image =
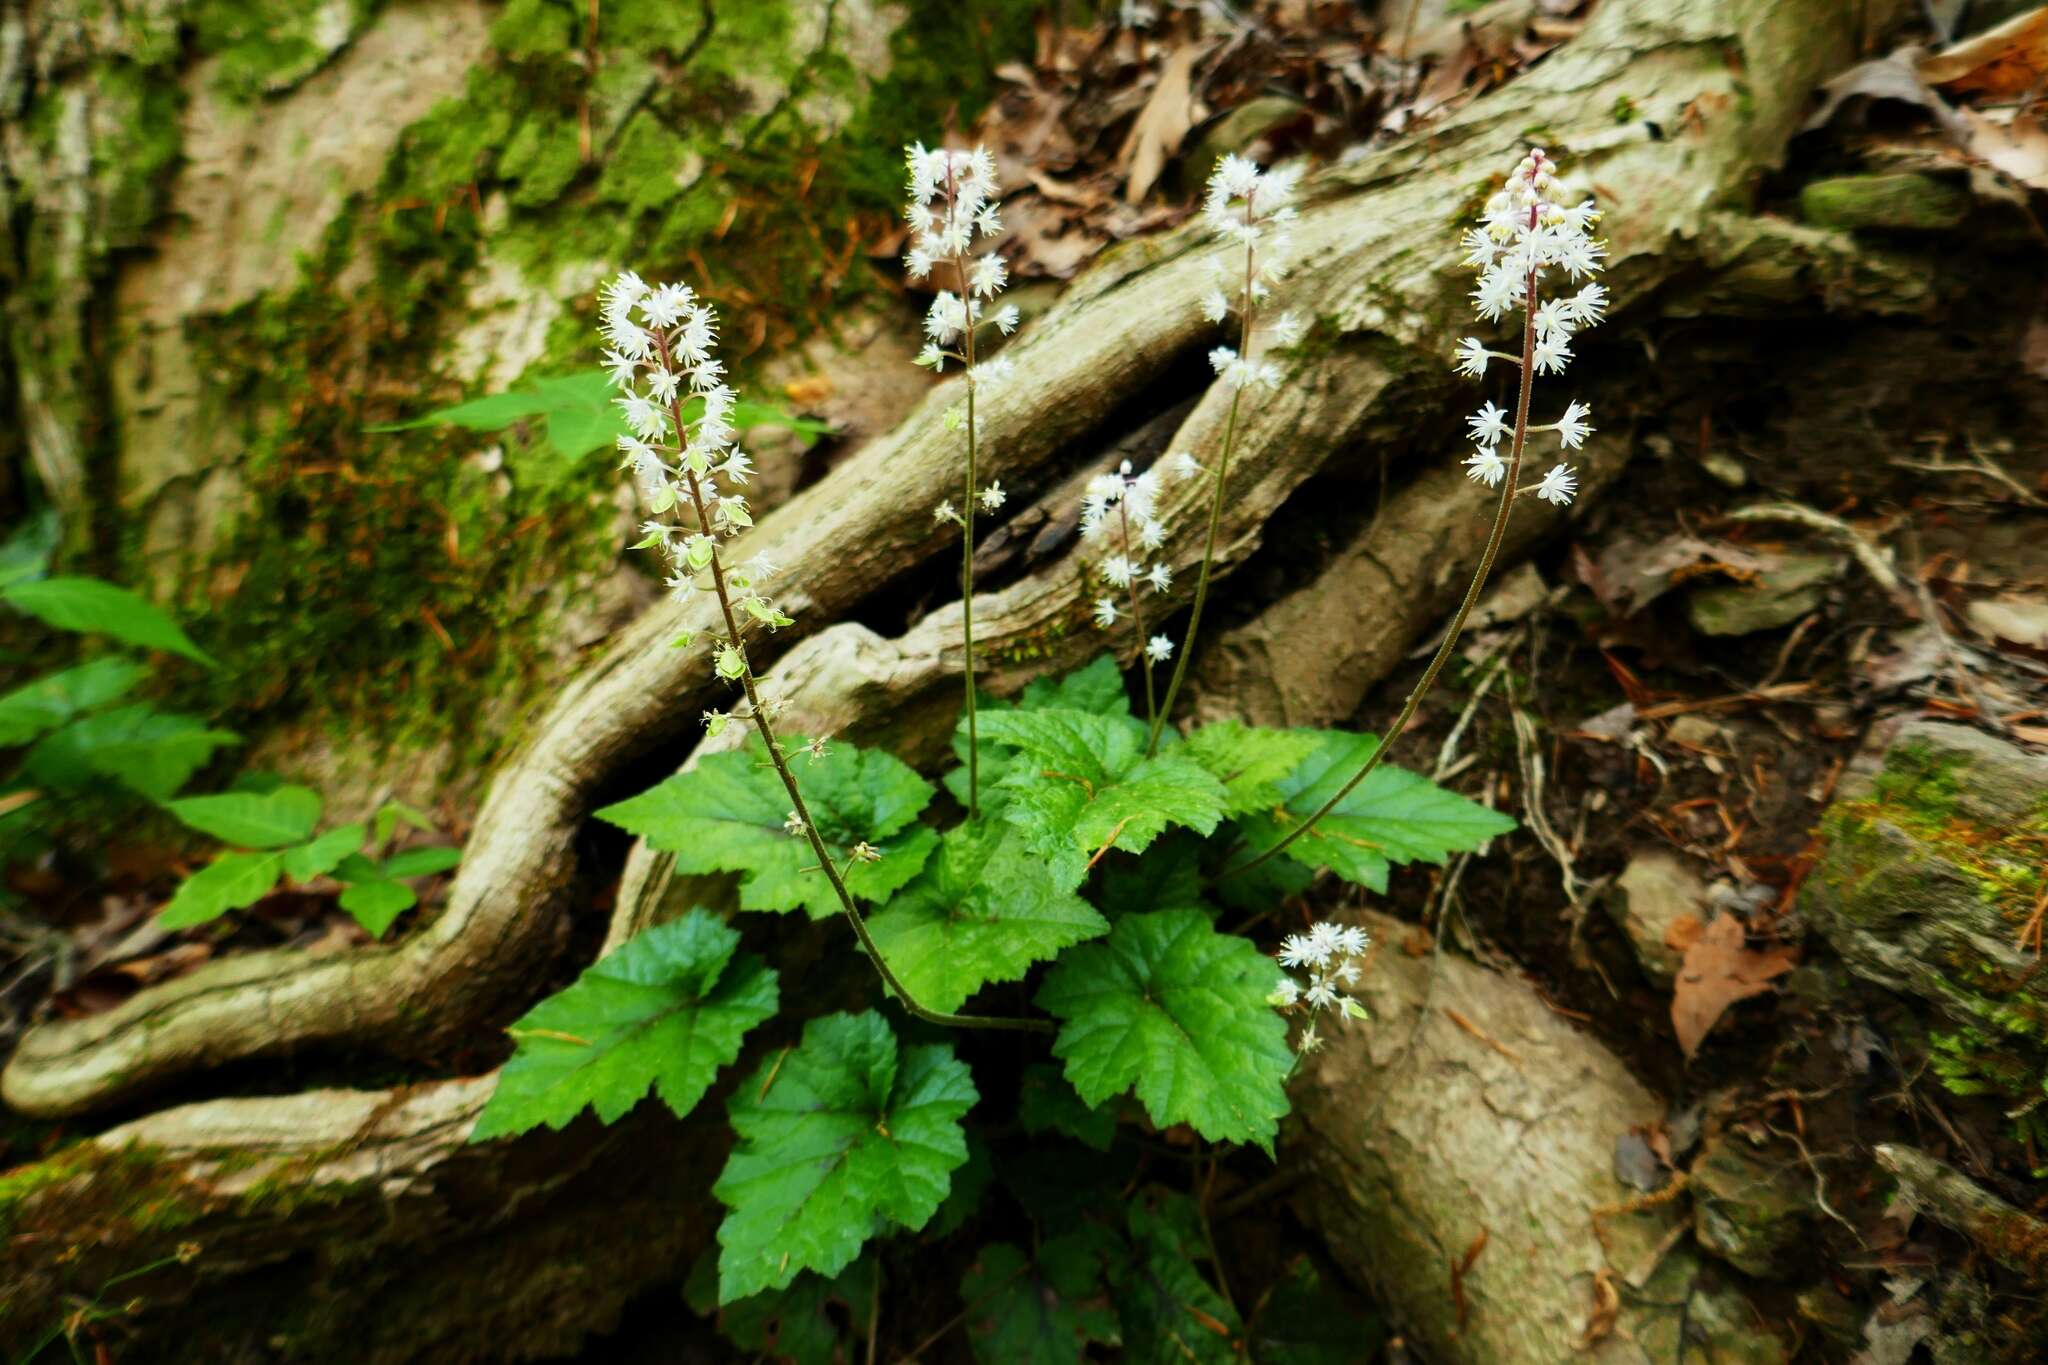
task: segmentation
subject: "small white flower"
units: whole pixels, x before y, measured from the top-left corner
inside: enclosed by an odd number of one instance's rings
[[[784,823],[784,827],[787,833],[795,837],[803,836],[807,828],[805,821],[792,809],[787,815]]]
[[[1001,256],[994,253],[988,253],[978,258],[970,271],[970,287],[974,293],[984,298],[991,297],[1002,290],[1007,280],[1006,266]]]
[[[882,853],[871,844],[864,840],[855,845],[849,852],[851,861],[861,863],[875,863],[881,861]]]
[[[979,503],[984,510],[993,511],[1001,507],[1007,499],[1007,493],[1002,488],[999,481],[993,481],[977,495]]]
[[[1490,357],[1488,349],[1478,338],[1468,337],[1462,340],[1458,348],[1456,368],[1460,373],[1472,378],[1480,378],[1484,376]]]
[[[959,514],[951,502],[943,501],[934,508],[932,514],[935,521],[959,523],[960,519]]]
[[[1213,368],[1218,375],[1223,375],[1237,363],[1237,353],[1233,348],[1226,346],[1218,346],[1211,350],[1208,357]]]
[[[942,372],[947,353],[935,343],[927,343],[916,355],[914,363],[931,370],[936,374]]]
[[[1490,486],[1497,486],[1506,473],[1507,463],[1494,447],[1484,447],[1477,450],[1463,462],[1467,469],[1467,478]]]
[[[1107,557],[1099,568],[1100,575],[1104,581],[1117,588],[1124,588],[1129,586],[1139,567],[1124,554],[1119,553]]]
[[[1155,593],[1163,593],[1169,590],[1172,580],[1172,570],[1166,563],[1159,562],[1153,564],[1145,575],[1146,581]]]
[[[1320,950],[1307,936],[1296,934],[1284,938],[1278,957],[1281,964],[1289,968],[1297,968],[1319,963],[1321,959],[1318,955]]]
[[[1171,657],[1174,647],[1173,641],[1164,635],[1154,635],[1148,641],[1145,648],[1147,658],[1156,663],[1162,663]]]
[[[1588,421],[1590,417],[1590,408],[1574,399],[1568,406],[1564,414],[1554,426],[1563,448],[1578,449],[1592,430]]]
[[[1106,597],[1097,599],[1094,609],[1094,622],[1100,628],[1107,629],[1115,623],[1118,618],[1118,613],[1115,603],[1110,599]]]
[[[1203,317],[1212,323],[1221,323],[1230,313],[1230,301],[1219,287],[1211,286],[1199,297],[1198,306]]]
[[[1284,312],[1269,324],[1268,334],[1271,344],[1284,348],[1292,347],[1299,343],[1305,333],[1306,327],[1302,320],[1292,312]]]
[[[1164,544],[1167,533],[1165,525],[1156,519],[1148,518],[1141,522],[1135,539],[1139,547],[1148,551],[1155,550]]]
[[[1540,375],[1561,372],[1572,357],[1572,352],[1563,333],[1554,331],[1548,335],[1539,337],[1536,341],[1532,357],[1535,373]]]
[[[1323,1045],[1324,1041],[1312,1022],[1303,1028],[1296,1041],[1297,1051],[1304,1056],[1317,1052]]]
[[[1536,489],[1536,496],[1559,506],[1566,506],[1571,502],[1576,491],[1576,479],[1568,465],[1558,464],[1546,473]]]
[[[1169,456],[1167,463],[1169,475],[1179,482],[1199,476],[1203,471],[1202,465],[1188,452],[1182,451]]]
[[[1505,410],[1488,401],[1468,422],[1471,438],[1475,444],[1484,447],[1496,446],[1509,430],[1508,416]]]
[[[1598,324],[1604,317],[1608,301],[1608,294],[1604,286],[1597,283],[1587,283],[1569,302],[1572,317],[1576,325],[1583,327]]]
[[[1021,316],[1019,309],[1013,304],[1004,304],[993,316],[993,322],[1004,336],[1013,333],[1019,325]]]

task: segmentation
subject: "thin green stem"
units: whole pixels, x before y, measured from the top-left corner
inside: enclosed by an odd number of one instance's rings
[[[889,965],[860,914],[840,872],[825,845],[785,757],[759,693],[726,580],[722,556],[706,506],[700,476],[684,460],[682,464],[699,530],[713,545],[709,568],[730,645],[740,653],[741,666],[739,677],[755,727],[790,800],[796,818],[847,919],[885,984],[894,991],[909,1013],[928,1022],[950,1027],[1055,1032],[1056,1026],[1043,1019],[960,1015],[931,1009],[919,1003]],[[684,429],[680,395],[670,404],[680,446]],[[670,364],[666,342],[656,334],[664,369]]]
[[[1139,656],[1144,681],[1147,710],[1147,723],[1156,735],[1158,720],[1152,663],[1147,647],[1147,639],[1136,574],[1132,573],[1126,584],[1135,632],[1139,646]],[[1118,504],[1125,559],[1129,565],[1131,547],[1130,528],[1127,504],[1120,498]]]
[[[1232,394],[1209,512],[1203,556],[1199,566],[1187,635],[1183,638],[1161,709],[1152,720],[1147,749],[1148,756],[1155,753],[1171,713],[1193,651],[1204,608],[1219,530],[1229,463],[1233,454],[1242,394],[1241,384]],[[1256,266],[1255,247],[1247,244],[1245,278],[1240,300],[1240,356],[1249,359],[1253,320],[1253,284]]]
[[[1533,382],[1537,277],[1532,269],[1526,281],[1524,341],[1520,387],[1511,453],[1492,527],[1475,574],[1438,649],[1383,740],[1364,763],[1323,805],[1274,844],[1248,860],[1223,870],[1221,878],[1245,873],[1268,861],[1304,835],[1373,772],[1412,719],[1422,698],[1433,686],[1463,630],[1497,558],[1511,514],[1524,452]]]
[[[962,518],[963,535],[961,579],[962,592],[965,713],[968,730],[969,818],[978,815],[978,729],[976,703],[976,668],[973,629],[973,579],[974,519],[977,502],[977,432],[975,358],[975,331],[965,258],[955,257],[964,305],[968,310],[964,347],[967,389],[967,450]]]

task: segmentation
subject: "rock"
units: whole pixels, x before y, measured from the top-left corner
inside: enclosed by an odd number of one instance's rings
[[[1811,1180],[1796,1162],[1755,1150],[1736,1135],[1724,1132],[1710,1139],[1691,1169],[1695,1236],[1706,1251],[1749,1275],[1764,1277],[1783,1269],[1786,1255],[1802,1243],[1811,1196]]]
[[[1231,110],[1211,124],[1200,136],[1183,163],[1184,182],[1193,192],[1205,185],[1217,164],[1228,154],[1245,153],[1267,135],[1304,117],[1310,111],[1299,101],[1285,96],[1269,95],[1254,99]]]
[[[1694,933],[1705,918],[1703,904],[1707,889],[1702,879],[1680,856],[1656,847],[1636,854],[1619,877],[1613,892],[1604,900],[1610,915],[1628,939],[1645,973],[1662,986],[1673,983],[1683,957],[1682,949],[1671,946],[1675,928],[1682,935],[1681,922],[1690,919]]]
[[[1846,176],[1811,182],[1800,191],[1800,211],[1806,221],[1817,226],[1847,229],[1882,229],[1898,231],[1940,231],[1958,226],[1968,214],[1971,199],[1967,188],[1952,181],[1915,173]]]
[[[1782,556],[1775,566],[1765,569],[1753,583],[1717,584],[1694,589],[1687,602],[1693,626],[1704,634],[1720,636],[1738,636],[1780,628],[1816,609],[1822,602],[1827,586],[1840,576],[1847,559],[1838,555],[1793,554]]]

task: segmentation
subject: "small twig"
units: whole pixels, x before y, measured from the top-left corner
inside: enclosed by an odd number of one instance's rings
[[[1796,525],[1819,533],[1835,541],[1848,551],[1887,594],[1904,603],[1904,591],[1898,575],[1883,552],[1861,533],[1841,519],[1800,504],[1778,503],[1753,506],[1726,513],[1726,520],[1749,523],[1772,522]]]
[[[1798,1150],[1814,1180],[1816,1204],[1821,1211],[1860,1239],[1861,1235],[1855,1224],[1834,1209],[1827,1199],[1826,1183],[1818,1164],[1802,1138],[1796,1131],[1782,1129],[1766,1123],[1767,1130],[1774,1135],[1790,1141]]]
[[[1508,1060],[1519,1068],[1521,1064],[1518,1055],[1482,1030],[1458,1011],[1447,1006],[1441,1011],[1458,1027]]]

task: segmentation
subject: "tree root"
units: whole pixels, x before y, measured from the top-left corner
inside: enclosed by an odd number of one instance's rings
[[[1851,51],[1855,21],[1821,0],[1641,0],[1603,5],[1581,35],[1507,87],[1477,100],[1413,140],[1341,165],[1311,181],[1295,237],[1296,272],[1278,300],[1312,312],[1318,324],[1289,381],[1240,432],[1226,554],[1236,563],[1256,541],[1261,515],[1335,452],[1356,446],[1380,457],[1411,444],[1417,419],[1466,402],[1444,362],[1463,324],[1466,275],[1453,266],[1452,225],[1522,149],[1527,128],[1556,129],[1607,202],[1617,312],[1697,265],[1698,241],[1714,206],[1740,200],[1759,169],[1777,159],[1815,81]],[[682,741],[700,708],[721,701],[698,652],[668,647],[680,630],[710,627],[709,608],[695,601],[660,605],[632,626],[539,718],[525,747],[497,776],[445,908],[403,943],[332,957],[273,951],[217,961],[96,1017],[43,1023],[27,1034],[0,1081],[0,1096],[23,1113],[59,1116],[107,1106],[202,1068],[338,1041],[408,1053],[462,1037],[531,989],[532,969],[554,949],[573,865],[572,837],[603,785],[652,748]],[[1222,252],[1195,227],[1111,252],[1012,348],[1017,370],[983,405],[991,477],[1009,477],[1101,445],[1104,423],[1212,335],[1194,306]],[[785,649],[927,564],[949,558],[951,533],[928,510],[957,491],[958,440],[941,419],[957,388],[938,391],[902,426],[767,517],[738,550],[788,565],[779,593],[801,623],[771,645]],[[1079,625],[1091,594],[1082,562],[1071,550],[976,608],[995,625],[989,648],[992,687],[1083,657],[1097,645]],[[959,665],[945,625],[954,606],[915,628],[874,666],[935,679]],[[1199,534],[1199,483],[1173,493],[1179,531],[1168,551],[1176,566],[1190,566]],[[1211,391],[1187,418],[1178,440],[1199,454],[1213,449],[1224,403]],[[1616,127],[1607,111],[1626,105],[1639,121]]]

